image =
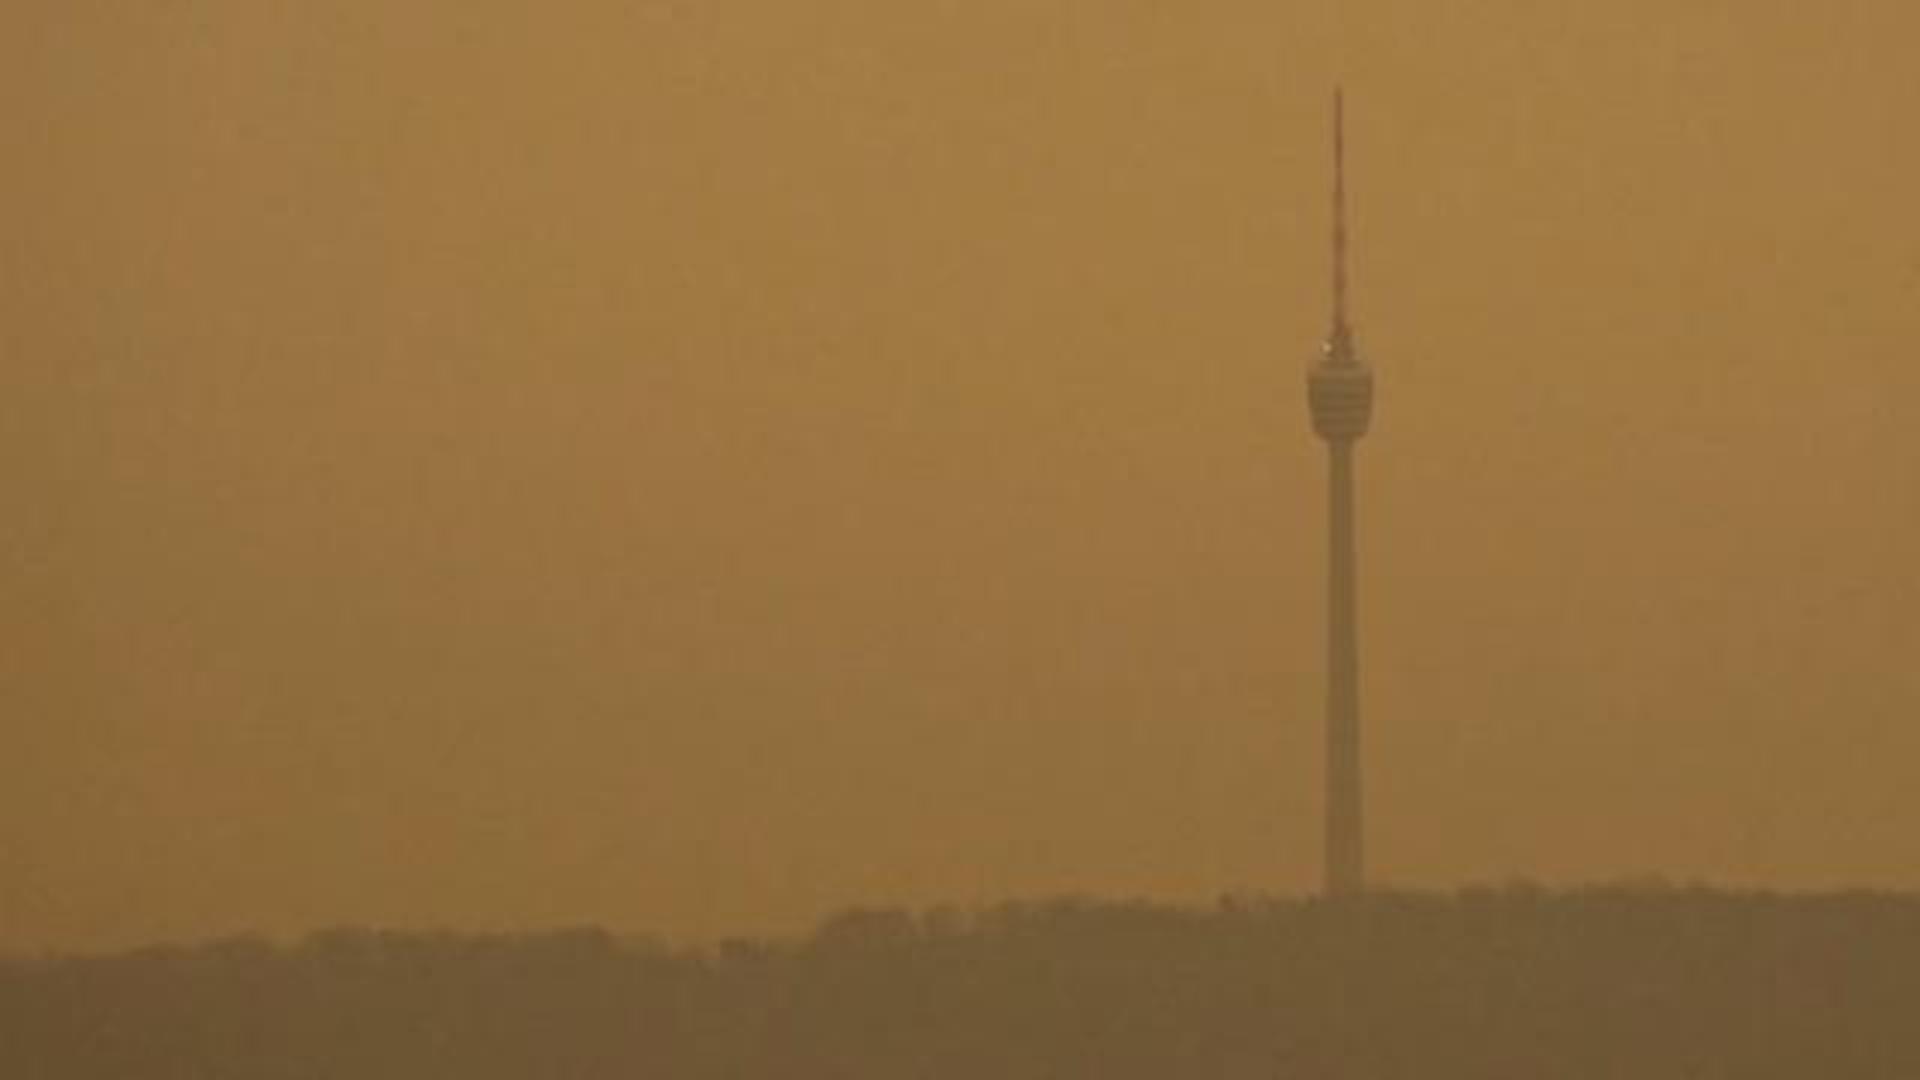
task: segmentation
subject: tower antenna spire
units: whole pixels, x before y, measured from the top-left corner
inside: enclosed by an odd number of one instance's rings
[[[1345,177],[1344,106],[1343,88],[1337,85],[1334,92],[1333,111],[1333,140],[1332,325],[1328,343],[1329,351],[1336,360],[1345,360],[1351,353],[1351,331],[1348,315],[1348,227]]]

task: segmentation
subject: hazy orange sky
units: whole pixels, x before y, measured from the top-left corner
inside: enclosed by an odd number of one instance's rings
[[[1913,3],[1156,0],[697,0],[576,4],[25,0],[0,10],[0,677],[0,947],[91,947],[351,923],[479,929],[587,922],[681,936],[794,929],[843,904],[973,902],[1067,891],[1200,900],[1230,889],[1306,891],[1318,878],[1324,449],[1309,436],[1301,374],[1324,329],[1327,103],[1336,79],[1348,86],[1359,336],[1380,378],[1375,432],[1360,449],[1364,693],[1372,853],[1379,879],[1424,887],[1525,875],[1556,883],[1646,874],[1787,887],[1920,886],[1920,93]]]

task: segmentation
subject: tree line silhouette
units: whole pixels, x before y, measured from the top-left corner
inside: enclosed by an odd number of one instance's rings
[[[678,949],[586,928],[510,937],[330,929],[286,947],[251,938],[89,957],[13,957],[0,962],[0,1076],[34,1080],[577,1078],[960,1080],[1188,1078],[1614,1078],[1920,1077],[1920,897],[1864,892],[1801,896],[1642,886],[1555,892],[1519,885],[1449,894],[1382,893],[1347,902],[1225,898],[1208,910],[1069,899],[966,911],[853,910],[797,941],[741,940]]]

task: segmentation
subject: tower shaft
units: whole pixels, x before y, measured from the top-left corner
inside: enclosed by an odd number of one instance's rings
[[[1329,441],[1328,536],[1328,571],[1324,892],[1330,896],[1352,895],[1364,890],[1364,864],[1358,682],[1358,655],[1354,502],[1354,441],[1344,439]]]

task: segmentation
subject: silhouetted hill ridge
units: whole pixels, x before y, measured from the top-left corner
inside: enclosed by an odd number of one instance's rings
[[[1557,892],[1517,885],[1444,894],[1387,892],[1348,902],[1227,897],[1208,910],[1067,898],[969,911],[860,909],[835,916],[803,940],[739,939],[683,949],[588,929],[487,936],[334,928],[285,947],[250,938],[95,956],[0,961],[0,1057],[5,1075],[38,1078],[625,1077],[724,1078],[1355,1077],[1920,1077],[1920,896],[1867,892],[1797,895],[1636,886]]]

